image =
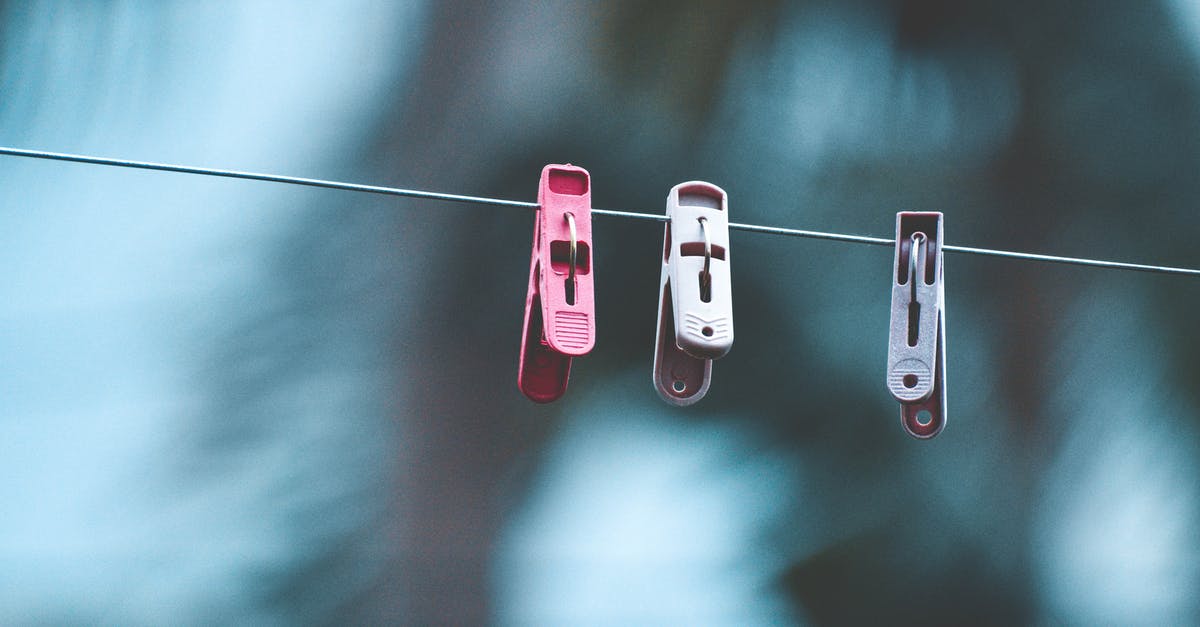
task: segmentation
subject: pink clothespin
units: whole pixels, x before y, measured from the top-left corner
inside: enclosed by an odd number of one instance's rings
[[[889,390],[902,405],[902,425],[911,436],[924,439],[937,435],[946,425],[945,344],[945,330],[943,270],[943,214],[938,212],[899,212],[897,216],[896,247],[891,307],[887,383]]]
[[[733,343],[733,324],[729,252],[727,195],[721,188],[705,182],[693,181],[674,186],[667,197],[666,214],[671,220],[666,226],[663,261],[660,277],[660,300],[652,381],[661,398],[672,404],[684,406],[697,402],[706,394],[711,380],[712,361],[727,354]]]
[[[587,171],[576,166],[551,164],[544,167],[541,176],[538,195],[539,208],[536,215],[517,385],[527,397],[536,402],[547,403],[560,398],[566,390],[572,357],[584,355],[593,348],[595,336],[595,313],[592,268],[590,178]]]

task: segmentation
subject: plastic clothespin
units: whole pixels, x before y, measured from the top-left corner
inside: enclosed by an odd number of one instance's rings
[[[946,425],[945,345],[945,315],[943,273],[943,214],[939,212],[899,212],[897,216],[895,267],[893,275],[887,379],[888,390],[901,403],[902,425],[911,436],[924,439],[937,435]]]
[[[566,390],[572,357],[584,355],[593,348],[595,339],[595,314],[593,285],[590,177],[587,171],[576,166],[552,164],[544,167],[541,174],[538,196],[539,207],[536,214],[517,385],[527,397],[536,402],[547,403],[560,398]]]
[[[660,283],[660,299],[653,372],[654,385],[660,396],[667,402],[682,406],[690,405],[702,399],[709,387],[713,360],[728,354],[734,339],[733,326],[727,207],[727,195],[721,188],[705,182],[693,181],[676,185],[667,196],[666,214],[670,220],[666,227]]]

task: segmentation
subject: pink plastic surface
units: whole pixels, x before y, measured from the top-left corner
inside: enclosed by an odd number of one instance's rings
[[[592,256],[590,177],[586,170],[575,166],[550,164],[542,170],[538,196],[539,206],[535,220],[534,235],[518,374],[518,386],[527,397],[542,404],[560,398],[566,390],[572,357],[584,355],[592,349],[595,339],[595,321]],[[570,249],[571,237],[567,213],[574,218],[576,247],[575,277],[571,279]]]

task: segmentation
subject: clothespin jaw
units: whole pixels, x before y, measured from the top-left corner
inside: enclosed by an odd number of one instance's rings
[[[896,249],[892,291],[887,378],[888,389],[901,404],[903,426],[910,435],[924,439],[937,435],[946,425],[945,342],[945,315],[943,275],[943,215],[939,212],[899,212],[897,216]]]
[[[666,214],[670,219],[665,229],[663,260],[660,276],[660,298],[653,375],[654,386],[664,401],[681,406],[691,405],[704,397],[710,384],[712,361],[727,354],[733,343],[732,297],[729,251],[727,194],[720,187],[704,182],[692,181],[675,186],[668,195]]]
[[[593,348],[595,339],[594,277],[592,270],[592,246],[590,176],[586,170],[572,165],[551,164],[544,167],[540,180],[525,312],[525,318],[518,374],[518,386],[525,395],[536,402],[546,403],[560,398],[566,389],[572,357],[586,354]]]

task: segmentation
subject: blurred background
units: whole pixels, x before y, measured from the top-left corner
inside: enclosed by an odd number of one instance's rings
[[[528,403],[514,385],[533,213],[268,184],[0,157],[0,622],[7,624],[276,624],[725,625],[790,624],[1200,624],[1200,332],[1200,283],[1185,279],[947,254],[948,428],[928,443],[907,437],[884,383],[892,254],[889,249],[733,232],[730,246],[738,339],[701,404],[680,410],[660,402],[650,382],[662,227],[598,215],[593,227],[599,339],[594,353],[575,361],[568,395],[548,407]],[[571,162],[591,171],[594,207],[660,213],[671,185],[698,178],[724,187],[733,221],[891,237],[897,210],[943,210],[951,244],[1196,267],[1200,216],[1200,4],[1192,0],[982,0],[497,2],[0,2],[0,145],[534,200],[542,165]]]

